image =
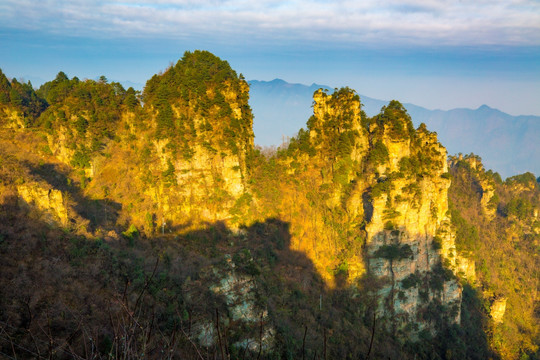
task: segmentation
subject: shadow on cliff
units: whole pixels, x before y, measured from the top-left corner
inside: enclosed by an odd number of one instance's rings
[[[376,300],[369,290],[373,279],[363,278],[358,285],[329,290],[311,262],[303,253],[292,250],[289,224],[278,219],[268,219],[240,229],[230,229],[223,222],[209,223],[199,230],[148,238],[122,239],[109,242],[81,237],[24,217],[11,210],[16,204],[16,198],[4,203],[0,212],[0,287],[13,289],[10,294],[0,293],[0,324],[4,336],[0,336],[0,352],[19,358],[54,355],[58,358],[119,358],[122,353],[138,358],[161,359],[166,352],[174,358],[191,359],[211,358],[252,359],[280,358],[285,359],[394,359],[451,358],[432,343],[419,344],[417,348],[408,348],[393,339],[373,318]],[[231,281],[236,284],[237,298],[218,291]],[[271,339],[272,355],[259,350],[267,333]],[[209,335],[211,341],[203,345],[202,333]],[[242,318],[235,317],[235,309],[243,309]],[[239,347],[247,338],[253,347]]]
[[[238,230],[230,229],[222,222],[206,224],[202,229],[174,235],[104,241],[73,234],[28,217],[17,210],[17,201],[15,197],[0,204],[0,287],[13,291],[0,293],[0,352],[14,358],[42,357],[71,358],[119,358],[122,353],[138,358],[162,359],[165,352],[175,358],[190,359],[213,358],[256,359],[276,358],[293,359],[307,358],[312,359],[363,358],[367,354],[371,332],[370,327],[363,325],[364,309],[359,297],[351,297],[349,290],[332,291],[327,288],[309,259],[299,252],[290,250],[289,224],[276,219],[269,219]],[[242,296],[235,301],[214,289],[232,276],[244,287],[239,289]],[[269,334],[273,355],[264,351],[260,354],[261,334]],[[213,339],[204,346],[200,336],[207,329]],[[376,342],[381,349],[393,343],[381,337]],[[235,305],[246,311],[240,319],[234,317]],[[240,345],[247,338],[255,345],[245,348]]]
[[[110,228],[116,224],[118,218],[118,214],[121,209],[121,204],[105,198],[101,199],[91,199],[85,196],[82,192],[79,184],[74,184],[64,171],[58,165],[50,163],[35,165],[29,162],[22,162],[29,170],[31,174],[46,181],[50,186],[61,191],[71,199],[74,203],[73,208],[77,214],[89,222],[89,228],[88,230],[92,232],[101,227],[106,229]]]
[[[421,251],[416,252],[409,244],[402,244],[396,236],[400,236],[401,230],[385,230],[376,234],[373,239],[384,238],[384,244],[369,255],[366,250],[362,256],[369,272],[377,274],[378,284],[372,281],[368,282],[369,275],[360,279],[359,285],[362,290],[377,289],[377,285],[382,286],[379,301],[382,305],[377,312],[377,317],[381,316],[380,326],[386,327],[389,335],[394,336],[398,335],[401,339],[413,338],[415,341],[403,341],[399,348],[409,354],[414,354],[414,359],[499,359],[498,355],[489,349],[487,336],[488,320],[480,296],[471,285],[455,277],[453,271],[445,267],[440,260],[432,264],[434,254],[439,258],[438,252],[426,244],[424,256]],[[417,316],[406,320],[402,313],[394,310],[399,306],[405,309],[413,308]],[[457,287],[462,288],[462,300],[459,308],[452,295]],[[411,272],[411,262],[415,262],[415,269],[422,268],[421,263],[424,263],[424,271]],[[459,324],[454,322],[459,313],[461,319]],[[397,358],[409,358],[401,353]],[[407,291],[413,289],[412,294]],[[410,300],[407,296],[414,296]],[[424,329],[418,325],[425,325]],[[415,297],[415,288],[418,290]]]

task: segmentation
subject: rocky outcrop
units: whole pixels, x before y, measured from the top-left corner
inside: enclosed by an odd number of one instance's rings
[[[437,137],[423,126],[416,130],[402,105],[394,100],[373,119],[361,119],[360,100],[350,89],[341,89],[330,95],[321,90],[314,93],[314,113],[308,122],[309,138],[295,147],[315,150],[311,156],[297,150],[288,163],[298,162],[304,165],[305,172],[293,170],[293,174],[299,178],[305,176],[318,193],[306,195],[317,208],[310,213],[311,222],[302,226],[302,236],[292,236],[292,247],[307,254],[330,286],[337,286],[345,274],[347,284],[354,284],[363,277],[372,276],[380,280],[378,314],[395,333],[401,331],[415,333],[424,329],[431,331],[435,326],[434,316],[444,316],[448,321],[460,323],[461,287],[455,276],[460,270],[471,274],[471,264],[458,260],[448,213],[448,190],[450,183],[445,148],[439,144]],[[430,314],[432,303],[442,304],[452,310],[447,314]],[[310,239],[309,231],[316,232],[315,240]]]
[[[498,197],[496,196],[495,189],[495,185],[491,176],[487,176],[480,157],[473,154],[464,155],[460,154],[457,156],[450,156],[448,162],[450,167],[460,166],[458,164],[464,164],[470,168],[475,175],[476,185],[478,187],[478,191],[481,197],[480,200],[481,207],[484,214],[489,221],[493,220],[496,214]]]
[[[503,318],[506,310],[507,298],[503,297],[493,300],[493,301],[491,305],[490,315],[493,320],[494,324],[498,324],[503,322]]]
[[[225,254],[225,264],[222,269],[213,268],[210,272],[217,280],[209,288],[213,293],[224,298],[228,313],[223,315],[222,323],[233,323],[247,331],[244,336],[236,341],[233,346],[240,349],[266,354],[274,349],[275,335],[275,330],[270,323],[267,309],[260,307],[257,303],[257,290],[253,277],[236,271],[236,265],[230,255]],[[202,346],[209,347],[216,345],[220,341],[216,323],[202,321],[195,324],[192,335]],[[243,261],[252,262],[253,258],[244,256]]]
[[[55,134],[49,134],[47,137],[47,141],[49,148],[54,156],[60,161],[66,164],[70,164],[74,154],[76,150],[67,144],[72,140],[69,135],[70,131],[64,126],[60,126],[58,130]]]
[[[324,90],[320,89],[313,94],[313,115],[308,121],[310,140],[323,159],[333,161],[346,153],[354,161],[358,162],[362,160],[366,153],[368,148],[368,141],[366,129],[361,126],[361,108],[359,96],[355,94],[352,90],[344,88],[329,95]],[[326,142],[330,138],[334,140],[330,143]]]
[[[481,205],[484,212],[488,220],[492,220],[496,214],[496,206],[493,206],[491,202],[495,194],[495,190],[493,184],[488,181],[484,180],[479,183],[482,189]]]
[[[249,87],[243,79],[238,77],[228,64],[208,52],[196,51],[192,53],[187,52],[181,60],[161,75],[153,77],[147,84],[145,90],[145,111],[149,126],[152,152],[159,158],[159,164],[148,164],[163,176],[162,186],[156,187],[160,199],[160,206],[166,218],[196,218],[203,221],[228,219],[231,215],[229,211],[246,191],[247,158],[253,150],[252,114],[248,102]]]
[[[150,235],[164,223],[169,230],[174,226],[231,219],[231,210],[248,190],[246,186],[247,160],[253,150],[252,114],[248,102],[249,86],[230,67],[228,63],[207,52],[188,53],[175,65],[148,81],[144,91],[144,108],[117,83],[72,80],[60,75],[50,85],[52,89],[61,85],[66,98],[55,98],[55,102],[42,114],[39,120],[45,130],[48,152],[75,170],[73,175],[86,185],[85,191],[94,199],[113,194],[124,208],[129,209],[123,216]]]
[[[0,107],[0,127],[10,129],[23,129],[27,127],[25,118],[21,112],[14,110],[9,107]]]
[[[386,284],[378,293],[386,299],[380,311],[391,318],[398,329],[410,323],[416,323],[418,329],[430,328],[429,321],[423,320],[417,321],[418,315],[427,311],[429,303],[434,301],[455,309],[449,316],[450,320],[459,323],[460,319],[461,289],[453,273],[457,271],[454,236],[449,225],[447,192],[450,184],[446,162],[446,150],[439,144],[435,135],[422,128],[411,135],[407,134],[400,138],[390,137],[392,126],[406,128],[408,119],[406,113],[402,112],[393,120],[399,123],[379,124],[374,137],[379,138],[388,150],[388,160],[378,166],[379,176],[371,187],[370,204],[372,215],[366,224],[367,239],[368,271],[375,276],[387,280]]]
[[[42,186],[41,184],[34,182],[28,182],[17,186],[17,191],[20,198],[20,206],[29,208],[31,210],[37,210],[36,214],[51,225],[55,223],[64,226],[68,224],[68,211],[65,198],[63,194],[60,190]]]

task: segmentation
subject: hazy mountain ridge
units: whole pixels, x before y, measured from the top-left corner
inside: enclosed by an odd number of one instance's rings
[[[449,110],[432,110],[408,103],[404,104],[415,126],[425,123],[429,129],[438,133],[438,138],[451,154],[472,152],[481,156],[486,167],[498,172],[505,177],[529,171],[540,175],[540,151],[540,143],[537,139],[540,132],[540,116],[527,115],[513,116],[485,105],[475,109],[460,108]],[[294,136],[309,117],[313,92],[319,88],[330,89],[328,86],[315,84],[309,86],[300,84],[291,84],[279,79],[269,81],[250,80],[250,101],[255,117],[254,126],[255,142],[262,146],[279,145],[282,141],[283,136]],[[363,109],[368,116],[373,116],[379,113],[381,107],[387,105],[387,101],[376,99],[360,94]]]

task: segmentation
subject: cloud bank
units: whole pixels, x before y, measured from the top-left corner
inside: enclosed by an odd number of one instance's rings
[[[219,42],[241,43],[266,41],[271,42],[293,42],[302,41],[343,44],[485,46],[483,45],[540,46],[540,2],[536,0],[369,0],[363,1],[341,0],[336,1],[278,0],[123,0],[96,1],[78,0],[3,0],[0,4],[0,29],[32,30],[55,34],[97,37],[150,37],[192,39],[212,39]]]

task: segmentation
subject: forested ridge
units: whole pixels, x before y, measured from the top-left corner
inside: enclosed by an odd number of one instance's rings
[[[362,110],[361,98],[350,88],[314,92],[313,114],[294,138],[277,149],[255,147],[248,84],[228,63],[207,51],[186,52],[180,60],[149,80],[141,93],[101,76],[97,81],[68,76],[63,72],[36,90],[31,84],[8,78],[0,71],[0,342],[1,358],[95,359],[509,359],[540,359],[538,280],[540,242],[540,181],[531,172],[502,180],[497,173],[483,168],[480,158],[473,154],[451,156],[424,124],[415,129],[405,107],[395,99],[370,119]]]

